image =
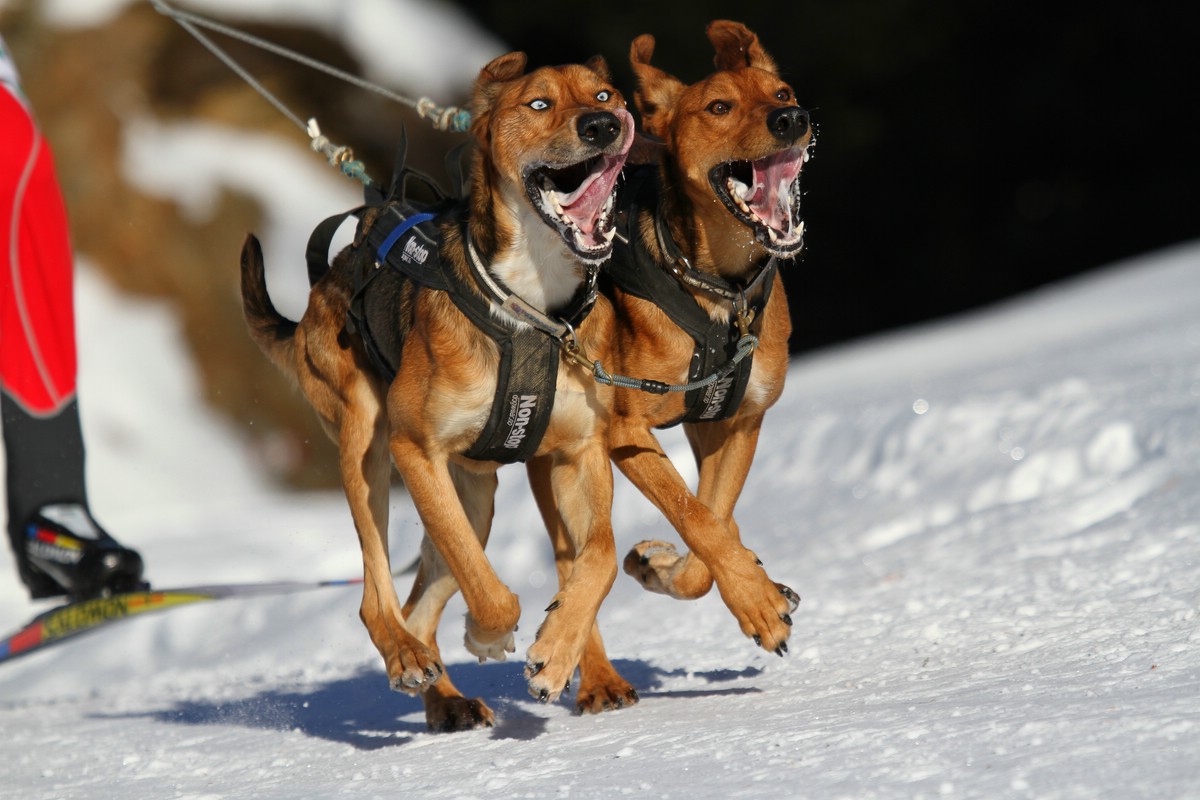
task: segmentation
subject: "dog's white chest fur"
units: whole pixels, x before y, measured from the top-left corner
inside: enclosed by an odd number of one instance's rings
[[[504,191],[504,201],[517,223],[514,227],[516,239],[508,253],[500,255],[491,265],[491,272],[522,299],[542,311],[563,306],[573,297],[583,278],[583,266],[569,251],[558,232],[547,225],[522,197],[516,196],[514,189]]]

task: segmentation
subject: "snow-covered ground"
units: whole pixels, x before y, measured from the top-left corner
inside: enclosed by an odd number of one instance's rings
[[[622,574],[600,615],[609,651],[643,698],[637,707],[599,716],[575,717],[569,704],[540,705],[526,694],[519,661],[480,665],[460,646],[461,601],[443,623],[444,658],[460,688],[486,697],[499,714],[495,729],[455,734],[427,733],[418,700],[388,692],[382,666],[358,620],[355,587],[189,607],[123,623],[0,666],[0,794],[20,798],[651,797],[893,797],[1180,798],[1200,796],[1200,247],[1174,249],[974,315],[822,352],[794,363],[784,398],[768,416],[760,452],[738,511],[744,536],[775,576],[802,594],[788,658],[764,654],[744,640],[716,595],[688,604],[644,592]],[[359,555],[344,503],[337,495],[288,495],[272,489],[249,464],[237,432],[204,412],[166,310],[121,298],[85,269],[79,289],[83,399],[96,513],[126,541],[141,548],[158,585],[354,576]],[[552,590],[553,563],[520,469],[506,468],[491,553],[499,572],[523,600],[518,656],[528,647]],[[630,486],[619,481],[615,515],[620,549],[666,528]],[[0,628],[12,628],[48,605],[26,601],[13,580],[0,586]],[[393,539],[398,561],[412,556],[419,536],[415,512],[396,494]]]

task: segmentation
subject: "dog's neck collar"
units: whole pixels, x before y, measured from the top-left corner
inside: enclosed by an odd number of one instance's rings
[[[743,288],[739,288],[720,277],[702,272],[693,267],[674,240],[664,221],[664,216],[660,211],[654,215],[656,238],[659,246],[666,257],[666,268],[681,282],[688,286],[732,302],[736,306],[745,303],[746,297],[754,294],[767,276],[773,273],[776,257],[772,255],[760,265],[755,275]]]
[[[480,287],[491,302],[514,321],[526,324],[558,340],[573,338],[574,327],[580,324],[590,311],[597,297],[596,287],[599,265],[588,263],[585,278],[569,304],[561,315],[554,317],[534,306],[511,290],[484,265],[478,253],[468,227],[463,226],[469,265]]]
[[[778,260],[774,254],[760,265],[754,277],[743,287],[739,288],[718,276],[704,273],[694,268],[673,239],[660,210],[654,217],[656,238],[660,249],[666,257],[666,269],[683,284],[730,302],[734,311],[734,323],[744,336],[755,316],[751,300],[761,292],[766,282],[774,277]]]

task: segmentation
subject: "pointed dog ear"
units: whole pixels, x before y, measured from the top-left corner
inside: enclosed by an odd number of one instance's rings
[[[611,71],[604,57],[600,55],[596,55],[585,62],[585,66],[606,81],[612,81],[612,76]]]
[[[710,23],[707,29],[708,37],[716,49],[714,64],[718,69],[731,71],[749,67],[761,69],[777,75],[777,68],[774,61],[761,46],[756,35],[741,23],[725,20],[718,20]]]
[[[528,56],[522,52],[512,52],[499,56],[487,64],[481,71],[477,82],[477,86],[480,82],[507,81],[512,80],[524,74]]]
[[[638,82],[638,88],[635,92],[635,104],[641,115],[645,132],[658,136],[664,135],[667,120],[685,86],[677,79],[649,63],[654,51],[655,42],[654,37],[648,34],[643,34],[635,39],[631,46],[630,61]]]
[[[512,52],[496,58],[485,66],[480,72],[474,84],[469,109],[472,121],[471,129],[482,140],[487,127],[486,122],[494,102],[499,93],[501,84],[515,79],[524,74],[527,61],[526,53],[521,52]]]

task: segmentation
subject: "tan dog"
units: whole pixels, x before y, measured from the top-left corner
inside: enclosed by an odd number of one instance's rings
[[[538,327],[585,290],[588,272],[610,256],[613,232],[613,190],[633,137],[633,122],[602,61],[525,72],[525,54],[513,53],[496,59],[482,70],[472,93],[472,131],[479,144],[472,168],[470,198],[459,211],[440,219],[440,257],[463,298],[408,282],[389,309],[402,346],[395,379],[387,385],[346,323],[356,270],[371,268],[374,256],[359,239],[336,258],[332,268],[313,288],[305,315],[297,325],[277,314],[266,292],[259,243],[250,236],[242,253],[244,311],[252,335],[270,359],[294,377],[339,447],[341,476],[362,548],[365,576],[361,615],[395,690],[422,694],[430,727],[449,730],[494,724],[493,712],[479,699],[464,699],[444,672],[435,635],[445,602],[461,587],[468,608],[466,646],[482,660],[512,653],[520,609],[518,599],[496,575],[484,553],[493,513],[497,463],[465,457],[493,415],[501,350],[459,307],[468,300],[508,331],[543,331]],[[528,656],[526,673],[532,695],[553,701],[567,687],[593,628],[596,611],[615,578],[616,563],[610,517],[612,477],[604,435],[612,391],[595,383],[589,373],[563,359],[557,369],[550,419],[528,468],[549,491],[575,568],[564,579]],[[403,609],[394,588],[387,547],[389,456],[400,472],[426,529],[421,564],[411,593]],[[591,353],[606,353],[612,330],[611,307],[600,297],[581,326],[557,335]]]
[[[630,58],[639,84],[636,100],[646,132],[661,139],[666,147],[657,179],[639,192],[630,188],[630,241],[605,269],[613,278],[612,297],[618,322],[612,356],[615,373],[680,385],[702,378],[733,356],[747,333],[757,337],[757,348],[730,373],[710,385],[687,393],[655,394],[626,390],[616,393],[610,440],[614,463],[662,511],[691,551],[683,556],[666,542],[642,542],[625,558],[625,569],[648,589],[680,598],[699,598],[715,584],[744,633],[767,650],[783,655],[798,598],[789,588],[771,580],[756,557],[742,543],[733,512],[751,465],[764,414],[781,395],[788,363],[789,312],[774,260],[796,256],[803,246],[799,178],[812,138],[808,117],[753,33],[738,23],[717,20],[708,26],[717,71],[689,86],[650,64],[655,39],[646,34],[633,41]],[[699,467],[699,485],[695,495],[672,465],[650,429],[682,422]],[[673,304],[688,314],[697,333],[690,333],[664,310]]]

